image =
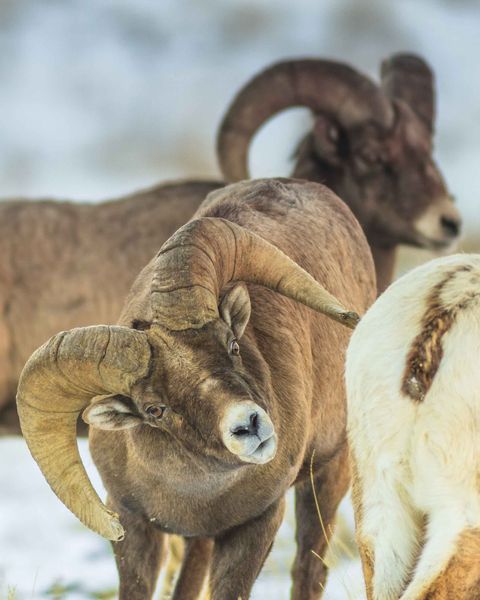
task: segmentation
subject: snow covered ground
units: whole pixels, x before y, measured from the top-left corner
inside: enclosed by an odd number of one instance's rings
[[[424,55],[436,71],[438,87],[437,156],[466,221],[466,232],[475,242],[480,225],[478,168],[480,161],[480,73],[477,62],[480,51],[480,3],[476,0],[321,0],[161,0],[1,0],[0,15],[0,197],[48,195],[93,201],[122,194],[170,177],[218,176],[214,153],[214,136],[219,119],[235,91],[253,74],[272,61],[295,56],[323,56],[347,61],[377,78],[380,60],[396,50],[410,50]],[[73,600],[114,597],[116,574],[108,543],[81,526],[50,491],[20,438],[0,440],[0,600],[7,597],[9,587],[14,588],[18,599],[64,598]],[[253,175],[287,175],[290,152],[310,121],[304,110],[293,110],[267,124],[255,139],[251,161]],[[292,502],[270,558],[255,587],[254,599],[288,599],[290,564],[293,554]],[[339,558],[330,578],[324,600],[360,600],[363,596],[359,563],[346,557]],[[346,503],[340,514],[351,527],[351,511]],[[98,483],[86,450],[82,449],[92,477]]]
[[[47,597],[77,600],[114,598],[117,581],[116,571],[109,543],[83,526],[61,503],[51,491],[30,455],[23,439],[0,439],[0,469],[2,484],[0,491],[0,599],[7,598],[8,589],[15,591],[15,600],[38,600]],[[287,514],[271,554],[254,588],[253,600],[286,600],[289,596],[289,571],[294,551],[293,502],[290,496]],[[350,560],[340,546],[334,542],[332,561],[335,565],[327,585],[326,600],[357,600],[364,599],[359,561]],[[81,440],[81,453],[88,472],[97,490],[102,494],[102,486],[89,454],[86,442]],[[341,512],[347,529],[352,529],[353,519],[349,505],[345,502]]]

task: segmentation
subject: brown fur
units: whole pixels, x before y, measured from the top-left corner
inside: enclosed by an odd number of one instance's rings
[[[467,265],[451,272],[433,288],[427,301],[427,308],[421,323],[421,331],[414,340],[407,356],[406,365],[402,383],[402,392],[415,401],[421,402],[430,388],[443,356],[443,346],[442,341],[444,336],[453,324],[458,313],[468,304],[468,300],[449,308],[442,305],[441,295],[447,283],[460,271],[466,271],[471,270]]]
[[[194,540],[209,537],[214,542],[210,568],[210,589],[213,600],[229,600],[240,597],[246,600],[272,544],[283,515],[284,495],[291,484],[296,486],[298,554],[293,571],[292,598],[307,600],[319,599],[327,571],[318,559],[311,559],[312,548],[322,555],[326,546],[318,519],[309,478],[310,458],[315,451],[314,476],[318,499],[327,532],[332,525],[335,511],[348,486],[349,475],[345,444],[345,396],[343,378],[343,363],[349,332],[346,328],[259,285],[248,285],[252,308],[251,317],[240,343],[241,358],[232,362],[227,350],[231,331],[221,316],[199,329],[172,331],[157,327],[156,359],[144,392],[133,400],[140,417],[145,421],[142,405],[156,397],[169,408],[155,428],[145,423],[131,429],[116,431],[90,429],[91,452],[109,495],[110,504],[127,524],[125,541],[115,544],[122,600],[146,599],[152,591],[160,554],[158,536],[173,532]],[[276,245],[346,305],[362,314],[374,298],[374,272],[370,253],[363,235],[351,212],[329,190],[317,184],[292,180],[265,180],[239,184],[213,194],[196,216],[221,217],[250,230]],[[246,391],[267,411],[274,424],[279,440],[276,457],[265,465],[244,464],[226,450],[219,438],[217,423],[226,404]],[[151,316],[145,306],[129,301],[120,324],[149,321]],[[214,373],[223,383],[211,394],[200,384]],[[195,597],[200,584],[195,576],[182,597]],[[134,289],[150,283],[141,275]],[[153,549],[146,563],[145,547]],[[194,552],[189,560],[198,565]]]

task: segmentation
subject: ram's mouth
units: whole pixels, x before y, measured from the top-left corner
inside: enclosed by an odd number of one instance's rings
[[[258,445],[251,453],[244,455],[237,455],[244,462],[256,464],[265,464],[271,461],[275,457],[277,449],[277,435],[275,434],[263,441],[259,441]]]
[[[437,251],[448,251],[453,250],[458,242],[459,237],[452,237],[434,238],[428,237],[418,232],[417,231],[416,240],[416,244],[420,247],[428,250]]]

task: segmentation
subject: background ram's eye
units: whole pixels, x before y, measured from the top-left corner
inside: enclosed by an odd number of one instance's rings
[[[152,405],[147,407],[146,408],[145,410],[148,415],[158,419],[162,417],[166,408],[165,406]]]
[[[238,343],[236,339],[234,339],[230,342],[229,349],[230,354],[237,356],[240,354],[240,348]]]

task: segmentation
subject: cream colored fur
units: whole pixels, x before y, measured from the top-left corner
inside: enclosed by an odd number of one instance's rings
[[[363,551],[373,557],[373,580],[367,583],[373,600],[416,600],[424,597],[427,590],[438,589],[438,581],[458,551],[457,542],[462,532],[480,527],[480,255],[456,255],[431,261],[407,274],[385,291],[365,315],[352,336],[347,355],[346,376],[348,400],[348,431],[355,476],[354,489],[358,539]],[[430,389],[421,402],[416,402],[401,391],[407,355],[422,326],[422,321],[433,287],[450,275],[439,296],[442,307],[451,308],[469,300],[458,312],[452,325],[443,338],[443,357]],[[447,598],[435,592],[429,598]],[[470,265],[471,271],[457,270]]]

